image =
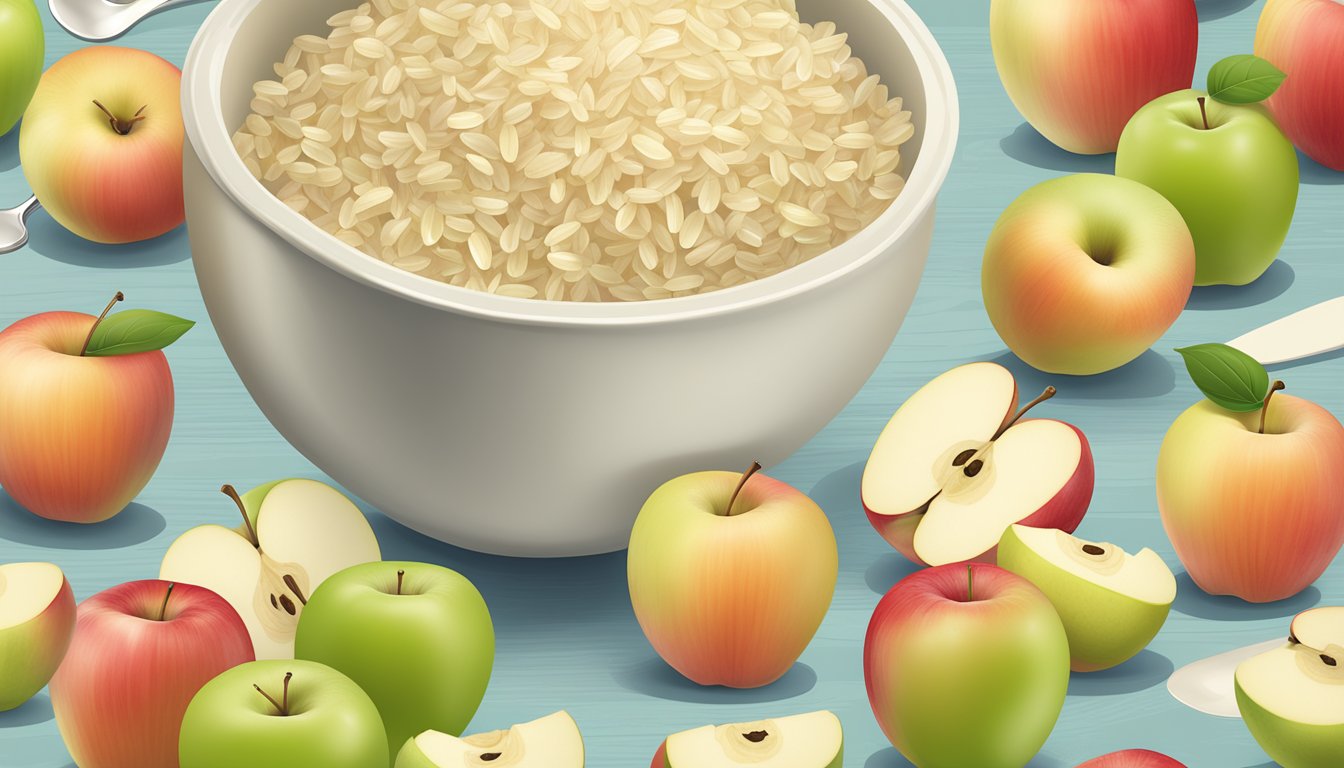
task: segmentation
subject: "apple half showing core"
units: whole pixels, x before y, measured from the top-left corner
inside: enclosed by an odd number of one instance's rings
[[[1250,732],[1265,752],[1278,763],[1295,768],[1336,768],[1344,763],[1344,607],[1324,607],[1310,610],[1298,615],[1292,622],[1289,639],[1283,646],[1252,658],[1239,665],[1235,674],[1235,692],[1239,710]]]
[[[508,729],[458,737],[436,731],[427,731],[407,741],[396,758],[395,768],[453,768],[479,766],[522,768],[584,768],[585,750],[580,730],[571,716],[564,710],[536,720],[512,726]]]
[[[76,622],[76,604],[71,587],[60,568],[54,564],[35,562],[0,564],[0,712],[14,709],[27,701],[48,683],[63,659],[71,642]]]
[[[1166,755],[1145,749],[1131,749],[1112,753],[1088,760],[1075,768],[1188,768],[1184,764]]]
[[[1165,622],[1178,589],[1170,568],[1148,547],[1133,555],[1112,544],[1086,541],[1059,530],[1013,525],[1005,532],[998,549],[998,565],[1029,580],[1049,598],[1061,617],[1069,641],[1072,671],[1089,672],[1113,667],[1137,655],[1157,634]]]
[[[863,473],[861,495],[870,522],[892,546],[915,563],[934,566],[974,560],[993,562],[994,550],[1007,527],[1015,523],[1073,532],[1085,514],[1093,493],[1094,467],[1089,443],[1081,431],[1068,423],[1044,419],[1021,420],[1026,411],[1054,394],[1053,387],[1019,410],[1017,385],[1010,371],[992,362],[976,362],[954,368],[923,386],[898,409],[879,436]]]
[[[830,711],[819,711],[775,719],[715,726],[709,725],[681,732],[668,737],[655,756],[651,768],[734,768],[738,766],[750,766],[754,768],[841,768],[843,761],[843,731],[839,719]]]

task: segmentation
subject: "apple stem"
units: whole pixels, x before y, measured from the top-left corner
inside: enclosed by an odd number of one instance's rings
[[[1286,389],[1285,383],[1280,380],[1275,380],[1272,384],[1264,400],[1260,414],[1260,419],[1258,433],[1264,435],[1266,422],[1267,413],[1270,401],[1275,393]]]
[[[1206,104],[1206,97],[1198,97],[1197,100],[1200,107],[1204,130],[1210,130],[1210,126],[1208,120]]]
[[[292,672],[287,672],[283,679],[282,704],[282,710],[285,715],[289,715],[288,708],[288,691],[292,677]]]
[[[402,595],[403,584],[405,572],[402,568],[397,571],[397,586],[396,593],[398,596]]]
[[[273,697],[264,691],[258,684],[254,684],[254,689],[264,697],[269,702],[273,705],[281,716],[287,716],[287,712],[283,705]]]
[[[996,440],[1000,437],[1010,428],[1014,425],[1029,411],[1037,405],[1050,399],[1056,395],[1057,391],[1054,386],[1047,386],[1043,392],[1037,397],[1018,410],[1011,420],[1000,428],[990,441]]]
[[[760,462],[754,462],[742,476],[731,496],[725,511],[725,517],[731,517],[733,513],[733,507],[740,493],[743,489],[750,478],[762,468]]]
[[[969,563],[967,566],[968,580],[968,602],[974,602],[973,581],[973,567]]]
[[[143,113],[148,105],[141,106],[128,121],[116,116],[98,100],[94,98],[93,102],[108,118],[109,124],[117,134],[125,136],[131,133],[135,124],[146,119]]]
[[[260,549],[259,539],[248,515],[244,503],[235,488],[230,484],[223,484],[220,491],[234,501],[243,518],[248,535],[250,541],[254,547]]]
[[[100,323],[104,320],[116,303],[124,300],[124,294],[119,290],[94,322],[87,335],[81,348],[80,357],[86,356],[87,351],[92,339],[93,335]]]
[[[161,606],[157,621],[165,621],[167,605],[176,584],[170,582],[167,588],[166,593]]]

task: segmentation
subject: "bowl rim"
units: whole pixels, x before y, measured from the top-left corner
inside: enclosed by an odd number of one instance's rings
[[[906,42],[924,89],[927,112],[918,156],[902,191],[879,217],[844,243],[798,265],[744,284],[692,296],[630,302],[576,302],[506,297],[444,283],[403,270],[371,256],[331,235],[280,201],[253,176],[235,150],[222,113],[222,76],[226,55],[243,20],[264,0],[221,0],[198,30],[187,54],[182,77],[182,111],[188,147],[218,189],[240,209],[312,259],[350,279],[417,304],[462,315],[533,326],[635,326],[693,320],[739,312],[789,299],[840,279],[882,255],[911,230],[932,207],[951,166],[959,134],[960,112],[954,78],[948,60],[928,28],[905,0],[857,0],[874,6]]]

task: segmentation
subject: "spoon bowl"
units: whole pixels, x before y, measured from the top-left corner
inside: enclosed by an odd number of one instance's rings
[[[33,211],[40,207],[36,197],[30,197],[27,201],[14,208],[6,210],[0,210],[0,254],[12,252],[22,247],[28,240],[26,221]]]
[[[83,39],[96,42],[110,40],[122,35],[149,15],[164,9],[202,1],[198,0],[49,0],[50,11],[57,22],[71,34]]]

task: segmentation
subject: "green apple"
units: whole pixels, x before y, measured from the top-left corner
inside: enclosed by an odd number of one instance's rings
[[[408,740],[397,756],[394,768],[457,768],[461,766],[490,766],[496,768],[584,768],[585,752],[582,737],[577,725],[568,713],[560,711],[542,718],[501,730],[461,737],[430,730]]]
[[[205,524],[188,530],[176,539],[165,554],[160,569],[160,579],[198,585],[213,590],[230,603],[246,623],[258,659],[293,658],[294,634],[307,601],[324,579],[346,567],[381,559],[379,545],[363,513],[343,494],[324,483],[303,479],[289,479],[261,485],[241,497],[228,485],[222,490],[233,499],[245,522],[236,528]]]
[[[292,660],[269,660],[246,663],[225,671],[203,686],[190,702],[182,721],[179,746],[180,768],[300,768],[387,768],[386,735],[376,707],[360,687],[344,675],[320,663]]]
[[[301,617],[295,641],[295,657],[325,663],[349,676],[369,694],[381,713],[387,733],[387,749],[391,758],[412,738],[430,729],[456,735],[463,732],[481,703],[491,674],[496,646],[490,612],[478,589],[460,573],[437,565],[411,562],[378,562],[350,567],[328,578],[311,597]]]
[[[1072,670],[1085,672],[1111,668],[1131,658],[1148,645],[1165,623],[1176,594],[1176,581],[1170,569],[1156,553],[1146,548],[1133,555],[1112,544],[1086,541],[1059,530],[1013,525],[1005,532],[997,551],[998,565],[1029,580],[1048,597],[1061,617],[1068,639]]]
[[[1240,663],[1235,674],[1235,690],[1239,711],[1250,732],[1267,754],[1280,764],[1289,768],[1339,768],[1344,755],[1344,607],[1327,607],[1308,610],[1293,620],[1287,644]]]
[[[0,563],[0,711],[12,710],[26,702],[49,682],[61,663],[70,645],[76,622],[76,605],[71,587],[60,567],[50,563]]]
[[[734,768],[738,766],[751,766],[755,768],[840,768],[843,763],[843,732],[839,719],[830,711],[819,711],[776,719],[716,726],[710,725],[674,734],[666,740],[655,758],[652,768]]]
[[[45,42],[41,18],[33,0],[0,0],[0,136],[4,135],[18,122],[36,91],[42,73],[45,51]]]
[[[1294,213],[1299,189],[1299,165],[1294,147],[1261,105],[1229,105],[1208,98],[1204,91],[1183,90],[1154,99],[1134,115],[1122,134],[1116,156],[1116,175],[1141,182],[1162,194],[1175,206],[1187,223],[1196,247],[1195,285],[1242,285],[1252,282],[1268,269],[1285,241]]]

